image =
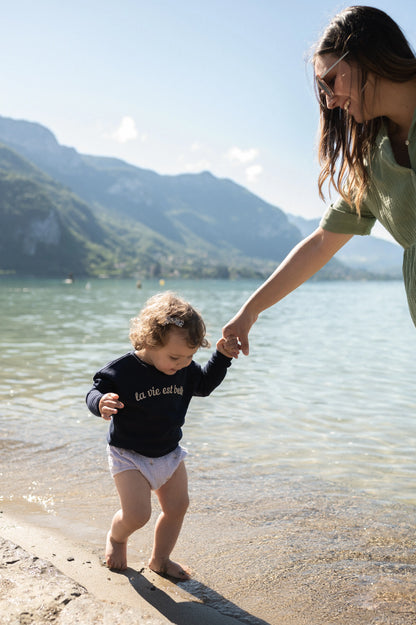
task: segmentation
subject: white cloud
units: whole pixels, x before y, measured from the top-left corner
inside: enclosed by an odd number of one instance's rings
[[[256,159],[259,154],[259,150],[255,148],[246,149],[246,150],[236,147],[232,147],[227,151],[226,156],[230,161],[237,161],[240,163],[245,164],[250,162]]]
[[[262,174],[264,168],[260,165],[253,165],[245,169],[245,172],[247,180],[247,181],[252,183],[257,181],[258,177]]]
[[[124,116],[122,119],[120,124],[116,131],[111,135],[113,139],[120,143],[125,143],[132,140],[137,139],[138,134],[135,122],[133,118],[129,116]]]

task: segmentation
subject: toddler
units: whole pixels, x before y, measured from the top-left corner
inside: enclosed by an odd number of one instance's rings
[[[193,396],[207,396],[223,381],[236,348],[232,339],[220,339],[208,363],[203,368],[192,359],[199,347],[208,347],[205,325],[199,313],[188,303],[170,292],[150,297],[140,315],[131,321],[130,338],[134,350],[109,363],[95,374],[93,387],[87,394],[86,401],[90,412],[110,422],[107,438],[109,466],[119,495],[121,507],[113,517],[106,544],[106,563],[109,568],[123,570],[127,569],[127,540],[132,533],[146,524],[151,516],[151,490],[155,491],[161,507],[161,513],[156,522],[153,550],[148,565],[155,572],[184,580],[190,578],[189,571],[169,558],[176,543],[189,502],[186,470],[184,461],[187,451],[179,445],[188,404]]]

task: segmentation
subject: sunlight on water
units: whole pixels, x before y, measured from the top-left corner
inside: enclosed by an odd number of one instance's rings
[[[382,621],[400,625],[414,610],[414,537],[416,406],[414,396],[416,332],[410,321],[402,283],[308,283],[277,306],[264,312],[252,330],[250,356],[235,360],[223,384],[209,398],[194,398],[187,416],[183,442],[190,452],[187,460],[192,504],[178,546],[184,559],[197,570],[197,581],[190,583],[189,591],[211,606],[248,624],[259,622],[251,613],[274,625],[292,614],[295,623],[308,622],[310,613],[323,615],[318,622],[360,623],[375,623],[382,609]],[[0,281],[1,314],[0,329],[2,354],[0,468],[2,508],[29,517],[30,522],[58,528],[76,540],[85,540],[100,553],[110,519],[118,503],[104,455],[107,423],[89,414],[84,401],[96,369],[129,350],[128,321],[160,286],[149,281],[139,290],[133,281],[83,281],[68,285],[54,281]],[[203,314],[214,346],[222,327],[258,284],[251,282],[189,281],[165,284],[191,301]],[[133,535],[128,558],[139,571],[150,548],[154,522]],[[204,364],[211,353],[202,349],[195,357]]]
[[[262,474],[307,475],[367,492],[380,499],[416,502],[414,453],[416,440],[414,385],[416,369],[414,357],[416,334],[409,317],[401,282],[364,283],[314,283],[305,285],[279,305],[264,312],[251,332],[251,354],[235,361],[223,385],[209,398],[194,398],[188,415],[183,441],[191,453],[195,467],[227,463],[237,471],[242,459]],[[2,395],[7,409],[2,419],[2,447],[29,454],[32,468],[44,460],[37,450],[49,450],[51,475],[64,466],[72,480],[73,469],[67,458],[68,447],[86,464],[100,459],[107,425],[88,414],[84,400],[94,372],[107,361],[129,350],[128,320],[136,314],[146,299],[161,288],[157,282],[145,284],[138,290],[133,281],[91,281],[66,285],[52,281],[2,281],[1,288]],[[165,284],[188,299],[203,313],[212,345],[219,337],[222,326],[257,285],[253,282],[188,281]],[[201,349],[196,358],[204,363],[210,353]]]

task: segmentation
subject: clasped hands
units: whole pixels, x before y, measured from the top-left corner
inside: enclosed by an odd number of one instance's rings
[[[216,345],[217,350],[225,355],[230,358],[238,358],[241,347],[236,336],[231,335],[224,338],[219,339]]]

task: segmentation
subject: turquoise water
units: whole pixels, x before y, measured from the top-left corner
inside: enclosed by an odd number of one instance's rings
[[[193,399],[182,439],[196,468],[208,466],[236,470],[243,463],[263,475],[308,476],[362,492],[380,500],[416,503],[414,454],[416,441],[415,358],[416,333],[409,316],[401,282],[333,282],[306,284],[275,307],[264,312],[252,330],[250,356],[236,359],[223,385],[210,397]],[[1,392],[3,399],[1,423],[2,445],[12,454],[23,454],[23,471],[38,472],[48,455],[51,473],[64,469],[74,488],[82,488],[78,474],[84,462],[91,476],[91,465],[101,472],[102,446],[107,425],[89,414],[83,400],[94,372],[107,361],[129,350],[128,333],[129,319],[138,312],[147,297],[164,288],[172,289],[191,301],[203,313],[212,345],[220,335],[221,328],[258,284],[254,282],[197,281],[169,282],[161,288],[158,282],[147,282],[138,290],[134,281],[86,280],[69,285],[55,281],[16,280],[4,279],[0,284],[1,309],[0,330],[2,355]],[[68,450],[80,457],[77,473],[68,459]],[[201,349],[196,358],[204,363],[210,352]],[[10,483],[6,488],[6,496],[19,495]],[[51,501],[56,496],[51,485]]]

